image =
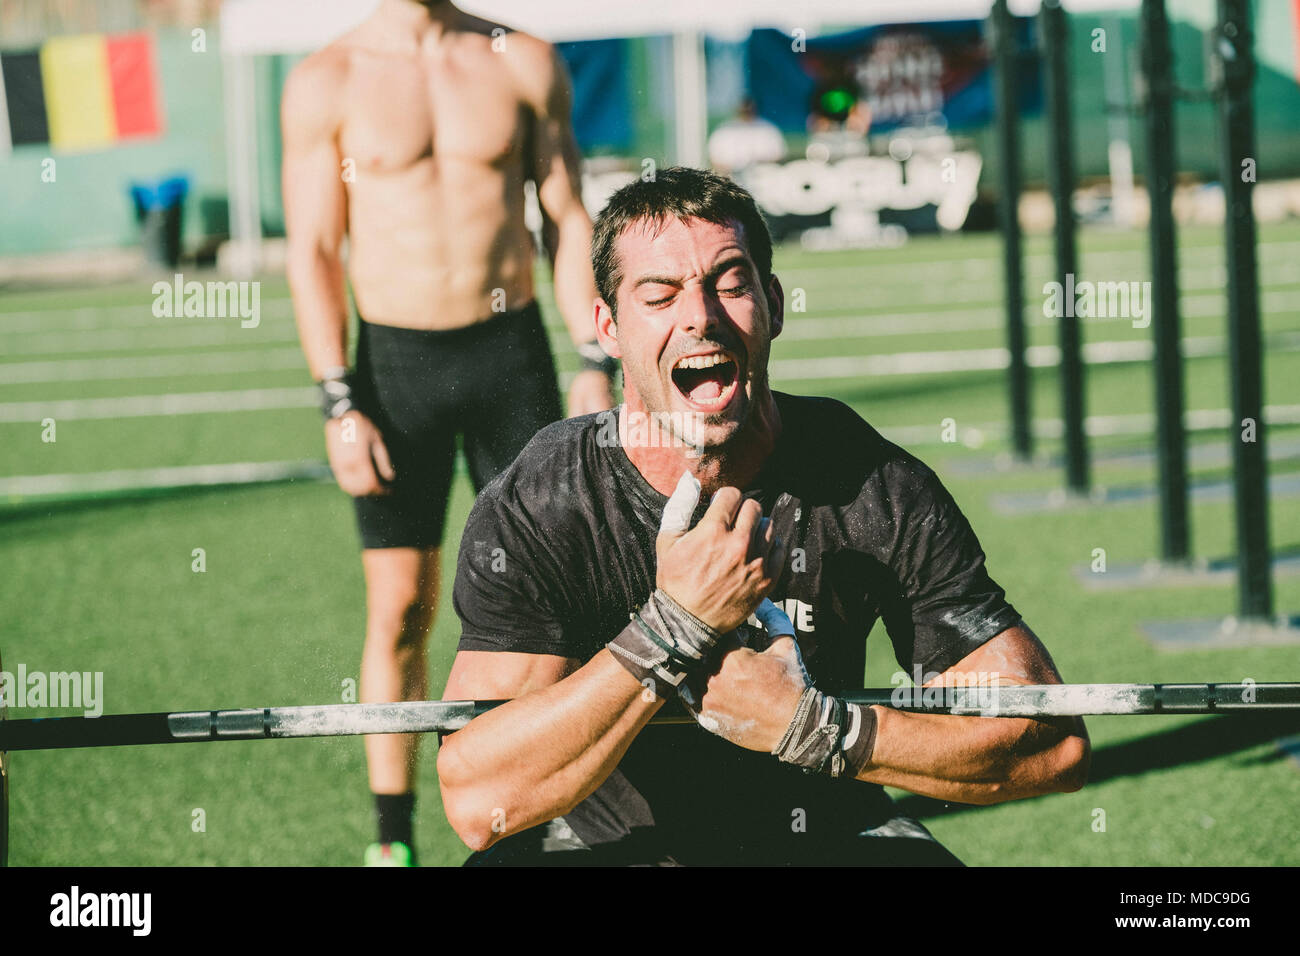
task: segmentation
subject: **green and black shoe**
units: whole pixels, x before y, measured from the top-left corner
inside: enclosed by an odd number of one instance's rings
[[[364,866],[369,867],[412,867],[416,865],[412,849],[406,844],[401,842],[384,843],[372,843],[367,847],[364,857]]]

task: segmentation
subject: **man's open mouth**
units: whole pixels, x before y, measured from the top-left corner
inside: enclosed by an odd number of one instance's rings
[[[684,356],[676,362],[671,373],[673,384],[688,403],[700,410],[716,410],[726,406],[734,395],[739,383],[739,362],[729,353],[722,350],[708,353]]]

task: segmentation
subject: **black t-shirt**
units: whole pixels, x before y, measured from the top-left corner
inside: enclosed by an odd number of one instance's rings
[[[985,568],[985,556],[970,525],[931,469],[884,437],[838,400],[774,394],[783,423],[778,445],[745,495],[757,499],[790,549],[785,569],[770,596],[793,621],[807,668],[819,689],[838,694],[864,687],[865,642],[877,619],[884,620],[897,660],[909,674],[943,671],[1021,619]],[[655,539],[667,498],[650,487],[618,443],[613,412],[556,422],[538,433],[511,466],[481,492],[464,531],[454,589],[454,607],[463,624],[459,650],[553,654],[586,662],[620,632],[655,587]],[[686,862],[788,862],[844,840],[893,816],[892,803],[879,785],[808,775],[765,754],[741,749],[695,726],[658,726],[643,729],[609,780],[562,821],[503,841],[490,851],[505,859],[548,847],[584,846],[620,850],[629,858]],[[873,686],[889,686],[888,675],[875,675]]]

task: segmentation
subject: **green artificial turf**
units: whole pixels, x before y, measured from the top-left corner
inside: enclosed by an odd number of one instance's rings
[[[340,702],[357,675],[364,622],[364,593],[351,507],[331,483],[299,482],[86,497],[10,496],[0,504],[0,655],[7,669],[103,671],[107,713]],[[0,409],[35,402],[21,421],[0,420],[0,478],[228,463],[319,459],[323,452],[316,412],[308,407],[197,414],[63,418],[54,443],[43,442],[40,407],[51,402],[308,386],[306,370],[283,359],[295,342],[283,279],[269,277],[262,286],[263,319],[256,330],[225,319],[154,319],[147,282],[17,293],[0,300]],[[971,473],[958,465],[1005,451],[1006,375],[992,372],[774,381],[781,390],[839,396],[880,428],[933,426],[933,436],[913,449],[942,475],[983,541],[991,572],[1049,648],[1067,681],[1300,680],[1300,646],[1178,652],[1157,651],[1137,631],[1144,619],[1227,616],[1237,608],[1233,585],[1096,593],[1081,588],[1072,571],[1103,547],[1111,565],[1154,556],[1159,541],[1155,501],[1007,517],[991,507],[994,493],[1062,487],[1060,469],[1041,467]],[[374,828],[360,740],[344,738],[12,754],[12,864],[357,864]],[[972,864],[1193,865],[1300,864],[1300,769],[1274,742],[1300,730],[1297,719],[1179,717],[1093,718],[1093,781],[1078,792],[986,808],[959,807],[897,794],[960,857]],[[978,236],[916,240],[897,250],[811,254],[783,247],[776,258],[787,292],[804,289],[807,311],[791,314],[773,361],[1001,347],[998,243]],[[1181,232],[1186,336],[1226,336],[1218,230],[1190,228]],[[1265,331],[1300,333],[1300,226],[1260,229]],[[1154,388],[1147,364],[1096,366],[1087,372],[1090,415],[1150,414]],[[1092,230],[1082,232],[1083,275],[1103,281],[1142,280],[1149,272],[1143,235]],[[424,864],[458,864],[468,853],[441,816],[430,740],[421,763],[417,846]],[[1231,504],[1199,502],[1192,509],[1193,551],[1208,558],[1235,551]],[[1228,364],[1220,357],[1186,361],[1187,408],[1226,408]],[[1300,351],[1267,354],[1264,392],[1271,405],[1300,405]],[[441,691],[459,632],[449,601],[442,602],[430,644],[431,688]],[[468,480],[459,474],[449,508],[443,584],[449,591],[459,533],[473,499]],[[1293,497],[1270,501],[1272,543],[1279,550],[1300,547],[1300,511]],[[1037,236],[1027,243],[1026,311],[1040,310],[1051,245]],[[194,366],[177,374],[104,376],[102,359],[144,361],[169,355]],[[1155,466],[1096,461],[1095,483],[1115,487],[1154,483]],[[870,641],[866,682],[885,687],[898,667],[880,630]],[[880,330],[869,320],[911,314],[919,325],[953,319],[987,326],[957,331]],[[1054,370],[1034,371],[1034,414],[1056,418],[1060,405]],[[1120,322],[1084,324],[1089,342],[1147,340],[1151,332]],[[988,429],[981,448],[940,442],[941,421]],[[204,371],[205,356],[247,351],[257,371]],[[544,284],[541,293],[563,372],[576,367]],[[1275,581],[1277,608],[1300,613],[1300,577]],[[1149,435],[1097,439],[1094,450],[1151,449]],[[1055,329],[1039,314],[1029,333],[1034,344],[1054,343]],[[70,362],[99,362],[97,379],[66,371]],[[1194,467],[1196,478],[1227,478],[1226,466]],[[856,316],[875,334],[852,333],[842,324]],[[1278,461],[1273,474],[1295,474],[1300,463]],[[191,570],[195,548],[203,548],[206,571]],[[1269,435],[1294,439],[1300,431],[1278,426]],[[49,714],[11,709],[11,718]]]

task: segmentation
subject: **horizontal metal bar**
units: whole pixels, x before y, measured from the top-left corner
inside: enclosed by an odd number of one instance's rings
[[[46,718],[0,721],[0,751],[12,751],[215,741],[455,731],[504,701],[424,701],[399,703],[274,707],[255,709]],[[1085,684],[884,688],[845,694],[847,701],[908,711],[968,716],[1032,718],[1105,715],[1255,713],[1300,710],[1300,683],[1243,683],[1188,684]],[[694,720],[682,712],[662,711],[652,722],[658,724],[692,724]]]

